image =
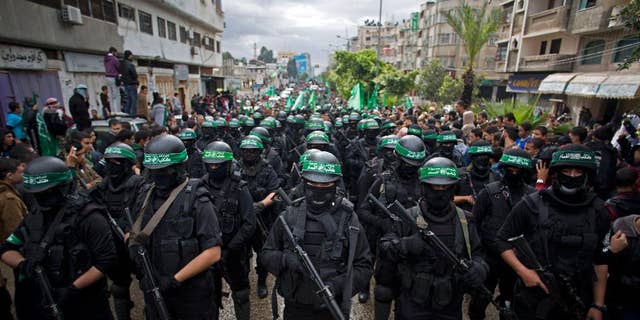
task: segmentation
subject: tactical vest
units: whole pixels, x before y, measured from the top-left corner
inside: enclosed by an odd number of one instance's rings
[[[199,150],[195,149],[190,150],[186,164],[186,169],[188,173],[190,178],[201,178],[206,172],[202,158],[202,154]]]
[[[252,195],[253,201],[259,201],[263,199],[267,196],[267,190],[263,187],[268,183],[266,180],[268,177],[268,170],[264,170],[272,167],[262,159],[256,164],[257,165],[249,170],[243,167],[241,170],[242,180],[247,181],[247,187]]]
[[[164,216],[151,235],[150,240],[151,252],[151,260],[159,275],[173,275],[183,268],[183,267],[202,252],[197,238],[196,222],[195,216],[202,203],[209,202],[207,189],[201,185],[201,179],[190,179],[188,183],[172,203]],[[156,210],[152,204],[154,200],[152,195],[144,212],[143,226],[145,225]],[[207,271],[188,280],[184,285],[204,285],[201,281],[207,277]]]
[[[241,190],[246,187],[246,182],[241,180],[241,175],[239,171],[234,171],[230,177],[225,182],[221,190],[210,188],[210,191],[214,206],[216,208],[218,220],[222,234],[223,244],[228,244],[233,238],[241,226],[242,224],[242,214],[240,211],[238,195]]]
[[[400,177],[394,171],[386,171],[382,176],[384,181],[380,188],[380,201],[388,205],[397,200],[406,208],[417,206],[417,202],[421,195],[421,188],[417,178],[414,182],[412,190],[407,185],[403,183]]]
[[[491,210],[486,217],[483,218],[479,227],[483,237],[495,237],[513,207],[517,203],[511,197],[511,195],[508,190],[501,181],[497,181],[487,184],[485,187],[491,203]],[[524,185],[524,195],[530,194],[536,191],[535,189],[528,185]]]
[[[451,304],[456,298],[455,293],[461,294],[460,286],[457,282],[454,272],[455,267],[449,261],[434,250],[424,250],[424,255],[404,261],[398,265],[402,288],[410,293],[411,298],[416,304],[429,307],[435,310],[442,310]],[[420,206],[414,206],[408,210],[411,217],[415,218],[417,226],[426,226],[443,240],[449,242],[448,246],[460,257],[471,259],[471,248],[468,222],[465,211],[455,206],[455,213],[451,220],[444,223],[427,223],[421,213]],[[444,239],[453,239],[453,241],[448,241]]]
[[[307,213],[306,204],[303,200],[296,206],[289,206],[286,210],[286,219],[295,237],[305,250],[324,281],[332,279],[338,275],[346,273],[347,269],[347,261],[349,250],[349,239],[348,228],[352,226],[353,206],[347,199],[338,199],[338,205],[319,216],[312,216]],[[315,294],[317,287],[307,276],[301,278],[299,274],[287,274],[280,278],[279,292],[287,300],[320,308],[323,303],[322,299]],[[284,244],[284,249],[293,251],[292,243],[285,239]],[[342,296],[342,292],[333,292],[338,300]]]
[[[92,254],[88,246],[79,237],[79,227],[82,221],[92,213],[101,210],[100,206],[88,202],[84,199],[77,198],[72,200],[74,203],[67,207],[60,223],[56,226],[43,226],[44,214],[36,209],[26,216],[24,221],[28,234],[23,238],[28,239],[24,248],[24,254],[27,259],[34,259],[34,255],[39,256],[37,252],[40,247],[40,243],[47,232],[48,227],[56,227],[50,243],[43,254],[41,264],[48,277],[53,288],[67,287],[77,278],[91,268],[93,264]]]
[[[574,279],[579,278],[583,280],[588,279],[593,276],[593,258],[599,238],[596,229],[596,211],[593,202],[587,207],[576,208],[570,212],[560,212],[541,196],[538,191],[523,198],[527,205],[536,216],[536,223],[533,235],[528,241],[539,260],[543,264],[551,267],[554,272]]]
[[[143,179],[141,176],[133,175],[118,189],[113,189],[108,185],[106,183],[100,187],[101,197],[104,201],[108,211],[111,215],[119,224],[127,222],[127,218],[124,213],[124,208],[130,208],[134,205],[138,190],[135,189],[142,183]]]

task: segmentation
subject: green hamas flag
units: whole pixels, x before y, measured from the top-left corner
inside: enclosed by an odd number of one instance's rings
[[[317,105],[316,98],[316,93],[317,92],[313,91],[312,92],[307,104],[309,104],[308,105],[312,111],[313,112],[317,111],[316,110],[316,103]]]
[[[368,102],[367,110],[373,110],[378,108],[378,103],[377,98],[378,92],[378,88],[377,83],[374,87]]]
[[[38,112],[36,116],[37,127],[38,135],[39,150],[41,156],[57,156],[59,151],[57,142],[56,138],[49,134],[47,127],[41,112]]]
[[[285,107],[291,108],[294,104],[293,100],[291,96],[287,97],[287,99]]]
[[[406,97],[405,102],[405,107],[408,108],[412,108],[413,106],[412,102],[410,98],[411,97]]]
[[[278,94],[276,94],[274,85],[271,85],[268,90],[265,94],[270,97],[276,96]]]
[[[327,81],[325,81],[325,94],[328,98],[329,97],[331,96],[331,92],[330,83]]]
[[[294,104],[293,105],[292,110],[297,110],[301,109],[304,103],[304,93],[305,92],[301,91],[296,99]]]
[[[358,83],[352,88],[351,92],[350,97],[347,104],[348,108],[352,109],[353,110],[360,110],[364,107],[365,103],[364,89],[362,83]]]

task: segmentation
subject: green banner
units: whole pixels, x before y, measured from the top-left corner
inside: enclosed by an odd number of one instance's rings
[[[411,15],[411,31],[413,32],[417,32],[419,27],[419,13],[417,12],[412,12]]]

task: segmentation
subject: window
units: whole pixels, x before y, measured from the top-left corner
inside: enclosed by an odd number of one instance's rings
[[[104,19],[106,21],[115,23],[117,22],[116,18],[115,9],[115,1],[113,0],[105,0],[103,1]]]
[[[219,53],[221,52],[221,45],[220,41],[216,41],[216,52]]]
[[[90,4],[88,0],[64,0],[64,5],[69,5],[80,9],[82,15],[91,16],[91,13]]]
[[[489,45],[491,46],[495,46],[497,42],[498,39],[496,38],[490,38],[489,41]]]
[[[164,38],[166,38],[166,23],[164,19],[160,17],[157,17],[158,32],[158,36]]]
[[[139,23],[140,31],[146,33],[153,35],[152,18],[150,14],[139,10]]]
[[[102,0],[91,0],[90,4],[91,6],[91,11],[92,17],[96,18],[97,19],[104,20],[104,17]]]
[[[121,18],[133,21],[135,21],[135,9],[132,7],[125,5],[121,3],[118,3],[118,14]]]
[[[180,27],[180,41],[183,43],[187,43],[188,41],[189,35],[185,27],[181,26]]]
[[[561,44],[561,39],[553,39],[551,42],[549,53],[552,54],[557,54],[560,52]]]
[[[631,56],[632,52],[640,46],[640,37],[631,37],[618,41],[613,56],[613,63],[619,63],[624,62],[624,60]]]
[[[442,34],[438,34],[438,44],[449,44],[450,40],[450,34],[448,33],[440,33]]]
[[[605,46],[605,40],[596,40],[590,42],[586,44],[582,51],[581,56],[581,65],[594,65],[601,64],[602,56],[602,52]]]
[[[580,0],[579,8],[580,10],[588,8],[593,7],[596,5],[596,0]]]
[[[199,33],[195,32],[193,34],[193,41],[192,45],[198,47],[202,46],[201,45],[201,35]]]
[[[28,0],[31,2],[37,3],[41,5],[47,6],[52,8],[59,9],[61,8],[60,2],[59,1],[41,0]]]
[[[498,46],[498,49],[496,53],[496,61],[501,61],[506,59],[507,53],[507,44],[505,41],[504,43],[500,43]]]
[[[167,29],[168,39],[173,40],[177,40],[176,26],[175,23],[168,21],[167,22]]]
[[[547,53],[546,52],[548,42],[546,41],[542,41],[540,46],[539,55],[543,55]]]

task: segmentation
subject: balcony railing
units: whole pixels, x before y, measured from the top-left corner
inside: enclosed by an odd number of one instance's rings
[[[563,71],[572,71],[572,61],[564,61],[568,59],[575,57],[575,55],[561,54],[546,54],[544,55],[527,56],[521,59],[519,71],[554,71],[558,72]]]
[[[534,35],[550,33],[562,31],[566,31],[569,16],[570,6],[561,6],[530,15],[529,14],[525,35]]]

